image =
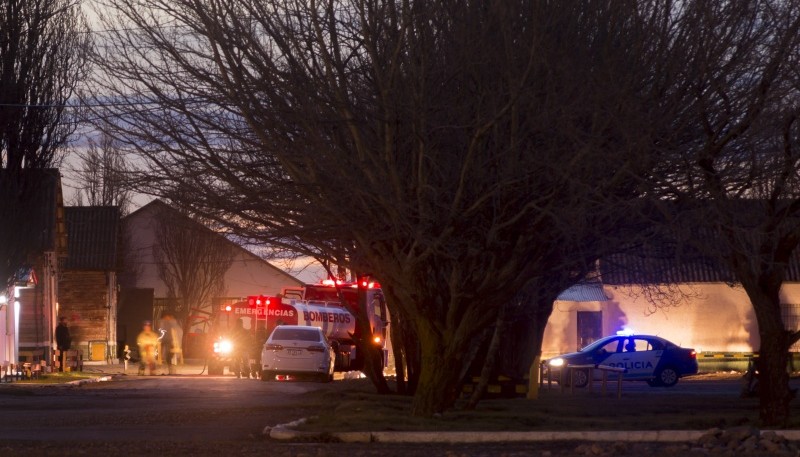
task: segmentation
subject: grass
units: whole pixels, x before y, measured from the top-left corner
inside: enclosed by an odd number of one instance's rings
[[[56,372],[43,374],[37,379],[29,379],[14,381],[15,384],[61,384],[72,381],[95,378],[98,374],[79,372]]]
[[[374,394],[368,380],[343,381],[332,391],[321,391],[311,395],[311,400],[318,413],[298,429],[319,432],[372,431],[537,431],[572,430],[703,430],[715,427],[722,428],[741,425],[758,426],[758,400],[754,398],[741,399],[734,393],[689,394],[685,392],[659,390],[656,395],[646,389],[623,389],[622,398],[618,399],[612,394],[601,396],[597,389],[593,392],[562,393],[557,389],[541,391],[539,399],[529,400],[522,398],[483,400],[475,411],[459,410],[463,402],[436,418],[419,418],[411,416],[411,397]],[[791,428],[800,428],[800,406],[796,400],[792,405],[793,422]]]

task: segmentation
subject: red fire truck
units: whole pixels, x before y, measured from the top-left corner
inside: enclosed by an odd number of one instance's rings
[[[362,339],[355,315],[360,305],[364,307],[371,333],[367,338],[373,343],[385,349],[388,318],[385,299],[378,284],[366,280],[361,283],[346,283],[327,280],[319,284],[309,284],[299,287],[284,288],[280,296],[251,296],[245,301],[224,305],[218,314],[211,332],[214,345],[208,363],[209,375],[222,375],[225,366],[235,366],[235,357],[242,352],[236,348],[230,335],[238,320],[242,320],[242,326],[247,332],[250,346],[247,350],[253,375],[258,374],[260,348],[277,325],[305,325],[321,328],[336,350],[335,371],[360,370],[363,366],[363,358],[356,348],[356,341]],[[363,299],[363,303],[359,303],[359,294]]]

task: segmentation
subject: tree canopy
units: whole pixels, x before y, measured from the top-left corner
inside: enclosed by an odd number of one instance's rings
[[[796,169],[794,145],[796,110],[797,1],[728,2],[635,0],[603,1],[491,1],[291,0],[276,2],[249,0],[108,0],[103,24],[108,31],[94,56],[100,70],[92,88],[106,101],[95,109],[96,126],[139,158],[138,188],[165,198],[252,241],[282,245],[380,278],[406,345],[419,344],[419,358],[407,361],[415,386],[414,414],[431,415],[452,405],[474,341],[497,318],[498,310],[525,288],[532,299],[527,312],[544,324],[557,292],[588,274],[602,255],[635,244],[647,225],[666,218],[651,213],[660,203],[698,197],[722,203],[731,197],[756,197],[755,189],[769,189],[770,197],[793,198]],[[755,303],[763,289],[747,268],[735,268]],[[773,328],[777,296],[769,294],[763,323]],[[739,267],[747,256],[732,244],[725,257]],[[793,250],[797,239],[792,229],[777,247]],[[705,222],[713,221],[715,205],[702,207]],[[681,227],[678,219],[667,220],[668,231]],[[772,214],[778,217],[790,215],[793,205]]]
[[[0,234],[0,283],[7,284],[20,268],[30,264],[30,256],[36,249],[42,249],[41,238],[30,234],[42,232],[42,198],[54,199],[53,187],[41,170],[58,167],[70,135],[75,129],[77,118],[67,105],[85,73],[88,47],[91,39],[79,5],[71,0],[6,0],[0,7],[0,169],[0,219],[4,222]],[[47,188],[53,193],[48,198],[41,195]]]

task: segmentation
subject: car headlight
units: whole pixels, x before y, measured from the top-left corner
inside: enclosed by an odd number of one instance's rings
[[[214,352],[220,354],[226,355],[231,353],[233,349],[233,343],[229,340],[223,339],[214,343]]]
[[[564,359],[559,357],[560,358],[555,358],[550,360],[548,363],[551,367],[560,367],[564,365],[565,363]]]

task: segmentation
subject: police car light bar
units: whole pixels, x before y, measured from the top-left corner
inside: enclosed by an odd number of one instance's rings
[[[621,336],[631,336],[635,334],[635,332],[631,329],[627,328],[623,328],[623,329],[616,332],[616,335]]]

